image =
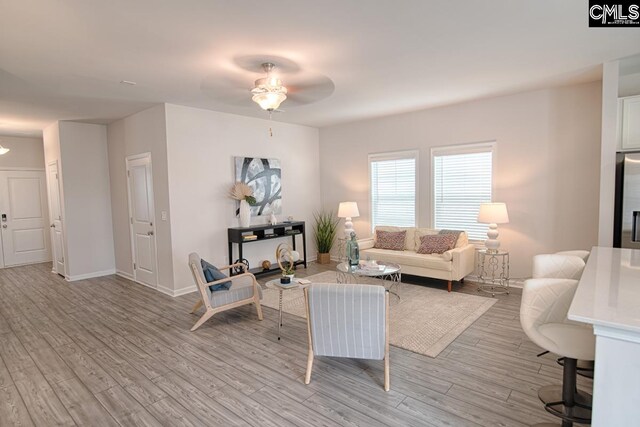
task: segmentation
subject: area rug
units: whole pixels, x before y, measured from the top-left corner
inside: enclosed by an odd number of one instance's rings
[[[436,289],[404,283],[400,283],[398,288],[399,300],[391,294],[390,321],[390,344],[407,350],[434,358],[461,334],[469,326],[496,303],[495,299]],[[303,290],[287,290],[283,294],[283,312],[306,318]],[[278,291],[273,289],[264,289],[262,305],[278,310]],[[336,283],[336,272],[327,271],[315,275],[304,277],[314,283]],[[358,283],[379,284],[379,279],[359,278]]]

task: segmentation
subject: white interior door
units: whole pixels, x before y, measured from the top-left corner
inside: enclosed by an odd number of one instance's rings
[[[9,266],[50,261],[51,257],[48,231],[45,173],[41,171],[0,171],[0,228],[2,235],[2,244],[5,266]]]
[[[131,156],[126,159],[129,203],[130,224],[134,279],[151,287],[157,287],[157,268],[156,247],[152,168],[150,153],[142,155]]]
[[[50,216],[50,227],[53,257],[53,271],[61,275],[65,275],[65,265],[63,238],[63,226],[59,179],[57,162],[53,162],[48,165],[49,198]]]

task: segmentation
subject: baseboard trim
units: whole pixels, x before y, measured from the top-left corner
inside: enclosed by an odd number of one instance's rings
[[[99,277],[116,274],[116,270],[114,269],[111,269],[107,270],[95,272],[85,274],[69,276],[66,276],[66,280],[72,282],[72,281],[76,281]]]
[[[190,286],[185,287],[175,290],[159,285],[156,289],[162,293],[168,295],[172,297],[176,297],[191,293],[197,291],[195,284]]]
[[[116,270],[116,275],[132,281],[135,281],[135,279],[132,274],[120,270]]]
[[[192,293],[197,291],[197,287],[194,285],[189,285],[191,286],[184,287],[173,291],[173,296],[176,297]]]

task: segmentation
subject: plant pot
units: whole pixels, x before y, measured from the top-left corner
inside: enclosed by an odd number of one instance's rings
[[[283,276],[282,278],[281,276],[280,283],[283,284],[289,284],[291,283],[291,279],[289,277],[285,276]]]
[[[250,226],[251,216],[251,209],[249,203],[245,200],[241,200],[239,210],[239,224],[241,228],[246,228]]]
[[[290,281],[292,281],[294,280],[294,274],[289,274],[291,275],[284,275],[282,276],[290,279]]]
[[[317,263],[320,264],[328,264],[331,262],[330,253],[318,253],[317,256]]]

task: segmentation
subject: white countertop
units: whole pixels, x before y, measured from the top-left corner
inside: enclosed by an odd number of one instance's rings
[[[599,247],[593,247],[568,313],[569,319],[599,326],[605,326],[640,333],[640,250]]]

